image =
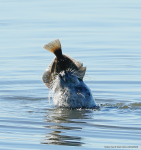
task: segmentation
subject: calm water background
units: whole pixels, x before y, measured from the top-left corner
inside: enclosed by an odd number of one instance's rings
[[[32,150],[61,150],[62,148],[69,149],[133,149],[141,149],[141,1],[137,0],[120,0],[116,1],[110,0],[89,0],[85,1],[67,0],[69,1],[61,0],[39,0],[41,1],[33,0],[20,0],[0,0],[0,150],[23,150],[27,149]],[[102,106],[100,110],[74,110],[58,109],[54,108],[52,101],[48,101],[48,95],[49,91],[42,82],[41,78],[44,71],[54,57],[52,53],[46,51],[41,47],[45,44],[57,38],[60,39],[64,53],[82,62],[87,68],[85,80],[86,84],[90,87],[97,103]]]

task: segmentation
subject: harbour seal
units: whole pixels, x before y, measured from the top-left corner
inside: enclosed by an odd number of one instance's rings
[[[86,67],[83,67],[83,63],[80,62],[64,54],[62,54],[61,45],[59,39],[57,39],[43,46],[43,48],[55,54],[56,57],[53,60],[42,76],[42,79],[46,86],[55,93],[53,99],[54,105],[58,107],[75,108],[92,108],[96,107],[96,104],[91,92],[89,88],[83,81],[84,76],[86,71]]]

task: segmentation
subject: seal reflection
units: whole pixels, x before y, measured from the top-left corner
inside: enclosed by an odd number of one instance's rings
[[[64,109],[53,109],[49,111],[46,117],[47,126],[43,126],[50,131],[51,128],[52,132],[47,134],[45,137],[44,141],[41,143],[44,144],[57,145],[74,146],[81,146],[86,143],[84,143],[82,142],[83,138],[78,134],[80,133],[87,122],[81,121],[81,119],[91,119],[89,114],[93,112],[93,110],[86,110],[82,109],[78,110]]]

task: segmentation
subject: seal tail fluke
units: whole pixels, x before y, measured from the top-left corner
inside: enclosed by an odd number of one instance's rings
[[[58,57],[61,57],[62,55],[61,44],[59,40],[60,39],[57,39],[51,42],[49,42],[49,43],[44,45],[43,48],[55,54],[57,58]]]

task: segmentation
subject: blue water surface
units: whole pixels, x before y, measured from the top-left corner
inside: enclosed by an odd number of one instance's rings
[[[1,0],[0,3],[0,85],[0,149],[3,150],[44,150],[59,150],[63,148],[68,149],[121,149],[141,149],[141,93],[141,14],[141,1],[137,0],[120,0],[116,1],[110,0],[89,0],[85,1],[76,0],[70,0],[66,1],[62,0],[54,0],[50,1],[46,0],[34,1],[20,0]],[[54,107],[52,100],[48,100],[49,91],[42,81],[42,74],[55,56],[51,53],[45,50],[41,47],[45,44],[57,38],[61,41],[63,53],[68,55],[83,63],[88,68],[84,80],[91,89],[96,101],[100,106],[100,110],[86,110],[82,109],[76,110],[62,109],[58,109]]]

